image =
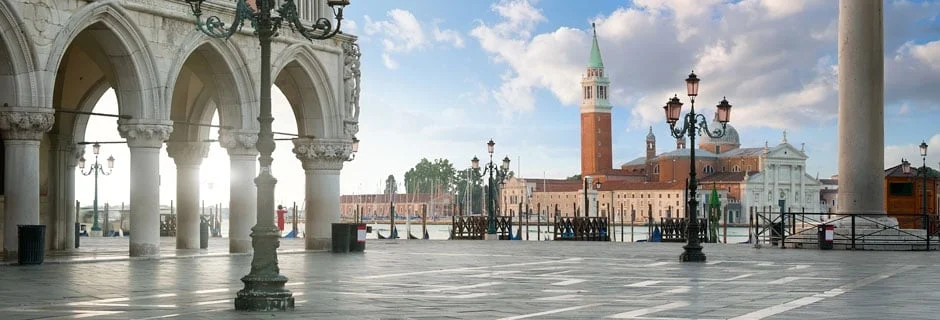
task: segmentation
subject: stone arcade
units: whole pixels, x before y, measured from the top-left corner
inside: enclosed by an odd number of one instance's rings
[[[214,111],[218,111],[221,126],[219,143],[228,150],[233,177],[230,183],[230,252],[251,252],[250,228],[256,223],[255,187],[259,99],[258,44],[249,26],[229,40],[211,39],[196,29],[190,8],[184,1],[92,1],[78,0],[24,1],[0,1],[0,110],[0,133],[3,139],[3,214],[0,240],[5,257],[17,257],[17,224],[46,224],[46,245],[49,250],[74,249],[75,197],[74,175],[77,159],[81,156],[88,115],[73,112],[90,112],[104,92],[113,87],[119,102],[118,130],[130,149],[130,256],[159,255],[159,155],[163,146],[176,163],[178,216],[177,249],[198,248],[199,167],[208,150],[209,127],[192,124],[208,124]],[[285,31],[273,42],[273,80],[288,99],[298,124],[298,138],[294,140],[295,151],[307,173],[306,196],[312,223],[306,223],[306,250],[329,247],[330,223],[339,221],[339,177],[344,161],[351,161],[352,141],[358,130],[360,76],[357,37],[343,34],[329,40],[312,42]],[[333,18],[325,0],[298,0],[299,11],[308,24],[320,17]],[[234,3],[211,2],[203,8],[211,15],[233,16]]]

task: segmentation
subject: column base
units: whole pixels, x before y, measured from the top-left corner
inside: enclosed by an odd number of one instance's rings
[[[153,256],[159,256],[160,250],[159,245],[153,244],[140,244],[130,243],[130,256],[134,257]]]
[[[230,253],[249,253],[253,252],[252,247],[251,239],[238,239],[230,238],[229,243],[230,249]]]
[[[234,302],[236,311],[255,311],[259,312],[274,311],[293,311],[295,300],[290,291],[284,288],[284,286],[288,279],[282,275],[270,276],[261,276],[248,274],[241,279],[246,286],[238,292]]]
[[[706,255],[702,252],[702,248],[700,245],[694,246],[687,245],[683,246],[684,252],[680,256],[680,262],[706,262]]]
[[[305,241],[305,250],[331,250],[332,246],[332,239],[328,238],[306,238]]]
[[[494,233],[495,234],[490,234],[488,233],[484,235],[484,240],[499,240],[499,235]]]

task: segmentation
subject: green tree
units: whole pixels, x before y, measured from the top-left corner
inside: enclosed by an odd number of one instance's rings
[[[397,184],[394,175],[390,174],[387,178],[385,182],[385,187],[384,194],[396,194],[397,192]]]
[[[482,213],[483,197],[484,192],[482,170],[469,168],[457,172],[456,183],[455,182],[457,199],[455,201],[458,205],[462,202],[465,211],[468,207],[471,213]]]
[[[451,193],[456,189],[455,185],[456,171],[452,163],[445,159],[437,159],[432,162],[425,157],[412,168],[405,173],[404,180],[406,192],[411,193],[425,193],[438,192],[437,187],[441,186],[441,191]]]
[[[566,180],[573,181],[577,181],[582,179],[582,178],[581,174],[575,174],[577,175],[570,176],[566,178]]]

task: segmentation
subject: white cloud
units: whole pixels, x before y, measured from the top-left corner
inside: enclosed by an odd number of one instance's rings
[[[400,9],[392,9],[386,13],[387,20],[374,20],[368,16],[364,16],[365,24],[364,30],[367,35],[377,35],[382,37],[381,42],[383,46],[383,62],[388,69],[397,69],[399,64],[391,58],[391,53],[405,54],[424,49],[428,47],[432,41],[449,43],[456,47],[460,48],[464,46],[463,40],[458,32],[450,29],[439,29],[440,20],[436,20],[432,25],[431,34],[434,38],[430,40],[424,26],[411,11]]]
[[[341,32],[348,34],[357,35],[359,31],[358,26],[358,25],[354,20],[348,19],[344,19],[341,25]]]
[[[884,148],[884,166],[887,168],[900,164],[902,159],[906,159],[914,166],[921,167],[924,161],[921,156],[919,147],[920,141],[914,141],[910,144],[900,145],[889,145]],[[940,150],[940,134],[936,134],[925,141],[929,145],[926,161],[927,166],[935,169],[940,168]]]
[[[910,54],[924,64],[932,68],[932,69],[940,71],[940,40],[920,45],[914,45],[910,46]]]
[[[464,48],[464,41],[460,34],[457,31],[446,29],[443,30],[439,28],[439,24],[443,21],[435,19],[433,25],[432,33],[436,41],[440,42],[451,43],[455,47],[460,48]]]
[[[391,70],[395,70],[400,66],[397,62],[392,59],[388,53],[383,53],[382,56],[383,63],[386,67],[387,68]]]
[[[683,80],[692,68],[703,79],[697,105],[706,104],[701,110],[709,117],[714,105],[725,95],[734,106],[732,122],[736,127],[765,126],[777,128],[812,125],[835,120],[838,104],[837,60],[838,4],[833,2],[746,0],[736,2],[679,0],[635,0],[632,7],[623,7],[594,19],[607,73],[611,81],[612,102],[618,107],[630,108],[630,128],[642,128],[662,121],[661,107],[668,98],[685,91]],[[588,24],[575,28],[564,26],[538,34],[532,34],[537,24],[546,21],[538,9],[527,0],[503,0],[491,7],[501,19],[493,23],[482,23],[470,32],[495,63],[506,64],[510,70],[502,75],[502,85],[492,93],[502,109],[517,112],[536,110],[534,92],[547,89],[564,105],[577,105],[580,101],[579,82],[587,64],[591,32]],[[895,63],[886,61],[886,104],[913,99],[925,104],[927,96],[940,102],[940,74],[930,68],[940,66],[940,40],[920,45],[912,44],[897,53],[905,59]],[[930,30],[910,29],[911,22],[930,19],[940,8],[940,3],[922,4],[895,2],[885,6],[886,52],[892,52],[907,39],[930,35]]]

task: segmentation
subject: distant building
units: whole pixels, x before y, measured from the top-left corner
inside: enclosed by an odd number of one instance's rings
[[[402,218],[407,216],[416,217],[421,217],[423,208],[427,207],[427,216],[429,220],[439,220],[445,217],[449,218],[455,210],[453,195],[444,193],[438,194],[423,193],[419,194],[397,194],[393,196],[382,194],[345,195],[340,196],[341,218],[345,221],[351,221],[355,219],[357,211],[361,213],[364,220],[372,220],[385,221],[390,219],[390,208],[394,204],[397,218]]]
[[[685,138],[675,139],[675,150],[657,154],[657,138],[651,128],[645,139],[645,155],[622,164],[617,168],[613,167],[612,151],[611,114],[612,106],[609,101],[609,80],[605,75],[596,33],[593,39],[589,62],[581,83],[583,94],[580,110],[581,130],[581,176],[602,182],[601,190],[593,190],[594,186],[588,186],[587,195],[592,200],[590,215],[614,213],[618,219],[622,207],[628,222],[630,213],[635,213],[635,221],[644,221],[652,216],[654,220],[664,217],[686,217],[686,184],[689,177],[691,148],[695,148],[700,213],[706,210],[708,196],[713,188],[718,191],[723,212],[727,213],[729,222],[746,223],[749,209],[777,211],[781,200],[787,211],[823,212],[820,198],[821,182],[807,174],[805,165],[808,158],[803,147],[797,148],[787,142],[785,130],[781,142],[775,146],[742,148],[737,130],[728,123],[724,136],[713,139],[704,134],[696,146],[687,146]],[[584,182],[580,180],[573,181],[535,178],[515,178],[507,182],[501,190],[500,200],[505,214],[518,211],[518,206],[528,204],[533,211],[540,207],[543,214],[557,207],[565,215],[584,211]],[[722,125],[715,120],[708,125],[711,130],[719,129]]]
[[[932,215],[940,214],[937,201],[938,181],[940,177],[940,173],[929,167],[913,166],[907,161],[902,159],[902,163],[885,170],[885,186],[886,198],[885,209],[888,215],[907,214],[919,214],[925,212]],[[922,228],[922,220],[907,218],[898,218],[899,226],[907,229]],[[927,177],[926,194],[927,202],[926,212],[924,210],[924,173]]]

